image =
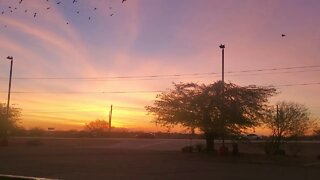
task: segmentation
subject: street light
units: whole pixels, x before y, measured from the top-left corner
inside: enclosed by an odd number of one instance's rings
[[[9,109],[10,105],[9,107],[10,102],[11,88],[12,71],[13,63],[13,58],[12,56],[8,56],[7,59],[11,61],[10,70],[9,85],[8,93],[7,106],[7,110],[6,114],[7,112],[7,117],[9,117]]]
[[[0,140],[0,145],[3,146],[8,146],[8,126],[7,126],[9,122],[9,111],[10,105],[9,107],[10,101],[11,86],[12,72],[13,62],[13,58],[12,56],[8,56],[6,59],[10,60],[10,72],[9,85],[8,96],[7,103],[7,107],[6,112],[7,120],[5,121],[8,121],[4,123],[5,127],[2,135],[3,136],[1,142]]]
[[[225,46],[226,45],[222,44],[219,46],[222,50],[222,85],[224,88],[224,50]]]
[[[225,46],[224,44],[220,44],[220,46],[219,46],[222,50],[222,83],[221,98],[222,104],[224,104],[224,52]],[[223,132],[222,139],[222,147],[225,151],[224,147],[225,148],[224,134]],[[224,122],[224,115],[222,111],[221,117]]]

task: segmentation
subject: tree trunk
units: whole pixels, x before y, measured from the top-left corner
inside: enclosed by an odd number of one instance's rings
[[[213,152],[214,150],[214,137],[213,133],[205,133],[206,143],[206,148],[208,152]]]

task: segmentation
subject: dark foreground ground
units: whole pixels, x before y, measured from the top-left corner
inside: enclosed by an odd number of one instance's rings
[[[243,179],[248,180],[252,179],[267,180],[286,179],[293,180],[320,179],[320,160],[313,156],[319,152],[319,144],[303,144],[304,153],[299,157],[284,157],[266,156],[261,153],[260,145],[255,143],[240,145],[240,149],[251,154],[243,154],[237,157],[219,157],[202,153],[182,153],[178,150],[181,145],[188,143],[188,140],[168,140],[106,139],[44,139],[38,140],[22,139],[10,139],[10,146],[5,148],[0,147],[0,174],[18,175],[62,179],[154,179],[181,179],[185,180],[192,179]]]

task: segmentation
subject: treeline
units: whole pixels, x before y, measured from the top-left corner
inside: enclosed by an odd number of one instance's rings
[[[11,132],[11,136],[14,137],[46,137],[69,138],[145,138],[174,139],[187,139],[191,138],[190,134],[173,132],[172,133],[168,132],[155,132],[153,133],[141,131],[130,131],[125,129],[121,129],[113,128],[111,132],[107,132],[97,133],[92,131],[80,130],[53,130],[55,131],[38,128],[24,129],[26,128],[18,128]],[[196,139],[202,138],[202,135],[196,134],[192,136],[192,138],[198,138]]]
[[[13,130],[11,136],[14,137],[46,137],[69,138],[142,138],[173,139],[205,139],[204,134],[179,133],[177,132],[153,132],[155,133],[140,131],[130,131],[126,129],[121,128],[117,129],[118,128],[113,128],[111,132],[96,133],[85,130],[48,130],[39,128],[35,128],[27,129],[20,127]],[[320,130],[315,130],[312,134],[308,135],[300,136],[296,138],[291,137],[287,137],[286,140],[289,141],[303,140],[310,141],[320,141]],[[228,140],[233,140],[237,138],[231,136],[226,136],[225,139]],[[261,136],[261,140],[266,140],[270,139],[270,136]],[[217,140],[221,140],[221,138],[217,138]],[[247,139],[241,139],[244,141]]]

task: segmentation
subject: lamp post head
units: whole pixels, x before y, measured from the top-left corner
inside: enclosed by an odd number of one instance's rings
[[[13,59],[13,57],[12,56],[8,56],[7,59],[12,61]]]
[[[225,47],[224,43],[223,45],[222,43],[219,47],[222,49],[226,48]]]

